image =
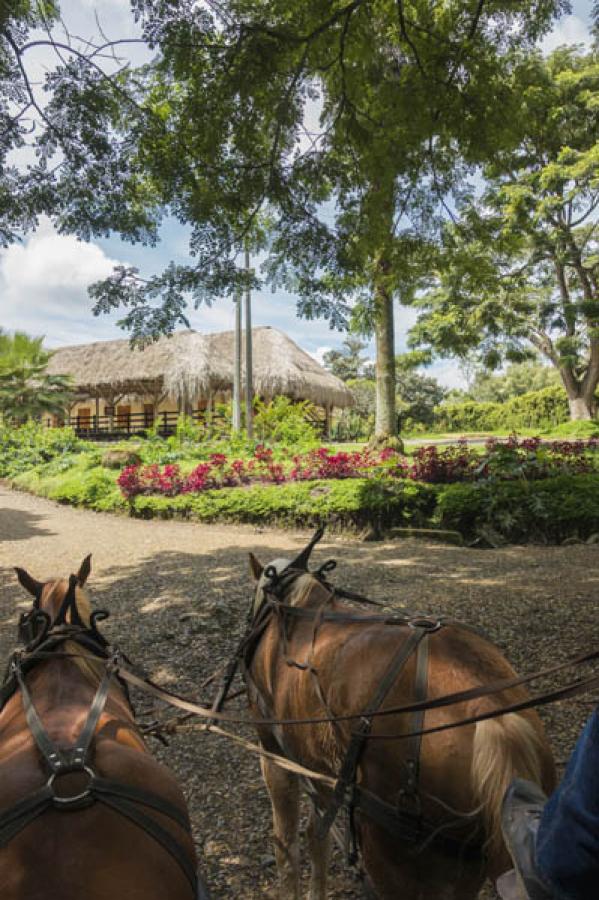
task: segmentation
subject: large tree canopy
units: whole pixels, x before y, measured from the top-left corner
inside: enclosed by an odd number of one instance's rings
[[[446,228],[445,242],[432,288],[419,301],[426,311],[413,331],[413,342],[432,346],[442,353],[463,354],[477,350],[482,361],[493,368],[506,358],[513,361],[540,351],[558,370],[569,397],[573,417],[590,417],[599,376],[599,57],[595,51],[585,55],[575,48],[560,48],[545,61],[539,54],[531,56],[528,66],[519,70],[517,84],[522,99],[518,117],[523,134],[516,148],[497,153],[492,163],[484,166],[485,186],[482,196],[464,205],[459,222]]]
[[[568,8],[566,0],[349,0],[224,0],[218,4],[134,0],[132,6],[143,27],[143,38],[156,52],[155,62],[139,70],[119,70],[108,78],[99,61],[103,47],[75,53],[59,46],[63,59],[47,80],[48,97],[38,149],[42,156],[30,178],[40,181],[39,204],[54,214],[59,228],[87,238],[114,230],[130,240],[155,241],[161,217],[168,214],[191,227],[190,264],[173,265],[143,281],[134,269],[121,269],[93,290],[98,312],[125,305],[124,323],[136,337],[153,337],[185,321],[185,305],[236,291],[245,277],[235,266],[235,258],[246,238],[267,250],[261,277],[297,292],[301,315],[327,317],[333,326],[344,327],[350,318],[377,339],[377,430],[384,434],[395,430],[393,311],[395,299],[410,300],[428,270],[428,245],[435,240],[449,205],[456,203],[464,170],[513,145],[514,73],[523,63],[518,51],[531,47],[559,12]],[[9,35],[17,68],[27,55],[27,37]]]

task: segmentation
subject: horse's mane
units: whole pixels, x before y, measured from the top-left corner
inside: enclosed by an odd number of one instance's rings
[[[72,661],[87,679],[95,685],[99,683],[105,672],[105,667],[101,659],[82,658],[82,654],[89,658],[90,653],[82,648],[76,641],[67,640],[64,644],[64,652],[73,654]],[[75,592],[75,601],[78,614],[86,627],[90,625],[92,609],[89,599],[83,588],[77,586]],[[59,579],[54,585],[48,595],[48,600],[52,600],[63,588],[64,582]],[[68,609],[66,618],[67,622],[72,622],[72,610]]]
[[[298,577],[294,582],[289,593],[287,600],[290,605],[297,606],[303,606],[311,599],[311,595],[314,590],[318,588],[324,589],[322,583],[310,573],[306,573]]]

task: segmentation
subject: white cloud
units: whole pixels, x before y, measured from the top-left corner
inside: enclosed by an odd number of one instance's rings
[[[47,345],[51,347],[127,337],[115,323],[123,314],[123,310],[96,318],[91,314],[92,303],[87,292],[88,285],[107,276],[118,262],[96,243],[84,243],[71,236],[60,236],[47,220],[43,220],[39,229],[22,244],[15,244],[0,253],[0,325],[10,330],[20,329],[34,335],[45,335]],[[330,330],[326,321],[298,319],[295,297],[285,293],[273,293],[267,289],[253,293],[252,302],[252,320],[254,326],[269,325],[284,331],[322,365],[324,353],[332,349],[341,349],[345,334]],[[230,330],[234,328],[234,305],[230,298],[217,298],[211,307],[203,305],[197,310],[187,309],[191,327],[203,332]],[[446,387],[465,387],[465,382],[456,362],[442,361],[423,371],[434,376]],[[404,351],[406,332],[418,315],[415,309],[401,308],[396,311],[396,352]],[[369,341],[364,354],[374,359],[374,341]],[[111,242],[111,253],[118,253],[118,248]]]
[[[554,28],[543,40],[540,45],[543,53],[548,54],[558,47],[565,44],[584,44],[590,47],[591,37],[589,26],[577,16],[571,15],[560,19]]]
[[[109,258],[100,247],[92,243],[79,242],[75,237],[58,235],[47,220],[42,222],[39,229],[22,244],[14,244],[0,254],[1,319],[3,327],[10,329],[21,329],[37,335],[45,334],[49,346],[118,336],[120,332],[108,318],[94,319],[91,313],[92,303],[87,293],[87,285],[110,274],[117,261]]]
[[[466,389],[467,385],[467,381],[457,362],[450,360],[443,360],[433,364],[429,367],[422,370],[423,374],[427,374],[433,377],[444,387],[449,389],[454,388]]]
[[[314,352],[310,352],[309,355],[313,357],[319,364],[324,365],[324,357],[332,348],[329,346],[323,346],[317,348]]]

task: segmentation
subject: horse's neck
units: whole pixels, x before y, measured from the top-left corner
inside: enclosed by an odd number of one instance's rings
[[[304,608],[311,608],[319,606],[330,597],[329,591],[314,576],[306,575],[297,580],[289,596],[288,601],[289,605]]]
[[[66,708],[80,707],[84,709],[91,707],[103,674],[103,667],[98,673],[92,665],[72,659],[55,658],[42,662],[32,671],[27,680],[34,704],[42,711],[50,712],[59,712]],[[112,683],[105,706],[111,706],[115,701],[119,707],[119,715],[133,719],[122,689],[117,683]]]

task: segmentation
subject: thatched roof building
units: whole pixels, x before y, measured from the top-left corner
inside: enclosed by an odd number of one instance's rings
[[[207,400],[214,394],[232,390],[234,350],[234,335],[232,331],[206,335],[191,331],[183,331],[163,338],[141,350],[132,348],[127,339],[64,347],[54,351],[48,369],[49,374],[71,375],[79,395],[103,398],[111,402],[116,396],[168,396],[182,406]],[[353,395],[341,380],[331,374],[283,333],[271,326],[253,328],[253,370],[254,394],[269,399],[277,395],[285,395],[293,399],[310,401],[325,408],[343,408],[353,404]]]

